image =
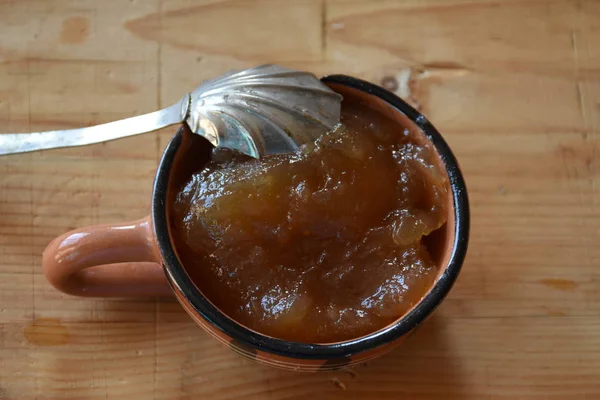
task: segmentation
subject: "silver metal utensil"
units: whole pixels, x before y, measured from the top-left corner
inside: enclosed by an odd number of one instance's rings
[[[193,132],[205,138],[216,147],[224,147],[234,149],[255,158],[270,154],[293,152],[302,144],[313,141],[325,132],[333,129],[339,123],[342,96],[330,89],[311,73],[293,70],[274,65],[264,65],[237,72],[231,72],[212,80],[207,81],[173,105],[158,111],[113,122],[84,128],[28,133],[0,134],[0,155],[19,153],[55,148],[79,146],[103,142],[153,131],[173,124],[186,123]]]

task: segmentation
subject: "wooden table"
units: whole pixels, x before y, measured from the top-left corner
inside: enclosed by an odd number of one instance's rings
[[[0,158],[0,399],[118,398],[131,399],[289,399],[293,398],[484,399],[599,399],[600,391],[600,1],[472,0],[307,1],[67,0],[0,0],[0,132],[44,130],[100,123],[161,108],[207,79],[233,69],[271,62],[319,73],[347,73],[384,85],[418,106],[445,135],[463,167],[472,203],[472,235],[468,257],[457,285],[433,318],[401,348],[365,366],[327,374],[297,374],[258,366],[232,353],[197,328],[175,301],[82,299],[61,295],[46,282],[40,267],[42,250],[53,237],[75,227],[139,218],[148,213],[151,186],[158,159],[173,130],[87,147]]]

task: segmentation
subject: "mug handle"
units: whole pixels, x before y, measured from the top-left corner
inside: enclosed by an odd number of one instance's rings
[[[43,256],[43,268],[46,278],[57,290],[72,295],[90,297],[141,297],[172,296],[173,293],[168,283],[163,269],[154,238],[150,216],[134,222],[116,225],[103,225],[88,227],[68,232],[54,239],[45,250]]]

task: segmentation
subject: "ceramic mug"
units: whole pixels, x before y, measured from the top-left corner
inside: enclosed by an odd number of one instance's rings
[[[141,220],[127,224],[90,227],[70,232],[55,239],[44,252],[43,266],[46,277],[56,289],[72,295],[110,297],[139,296],[175,296],[195,322],[215,338],[246,357],[273,366],[296,370],[330,370],[366,361],[381,355],[395,347],[436,309],[448,293],[459,274],[467,249],[469,229],[469,208],[466,187],[456,159],[440,134],[425,117],[392,93],[376,85],[348,76],[336,75],[323,78],[323,82],[346,97],[350,96],[366,106],[373,107],[398,122],[400,132],[408,128],[416,142],[429,142],[437,152],[439,167],[447,174],[450,190],[447,224],[434,233],[435,247],[433,257],[440,269],[435,283],[418,304],[398,320],[374,333],[342,342],[319,344],[297,343],[263,335],[244,326],[229,318],[204,297],[191,280],[179,260],[170,232],[170,206],[183,182],[198,165],[210,158],[211,147],[208,142],[183,127],[176,134],[166,148],[159,165],[153,188],[151,215]]]

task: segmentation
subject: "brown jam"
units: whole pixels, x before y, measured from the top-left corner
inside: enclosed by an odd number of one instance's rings
[[[359,337],[382,328],[400,317],[419,301],[432,285],[437,274],[437,268],[422,238],[446,223],[448,183],[445,174],[437,168],[436,156],[430,147],[416,144],[408,130],[374,110],[350,104],[344,106],[341,127],[293,154],[272,156],[257,160],[238,157],[223,158],[221,152],[201,171],[193,175],[178,196],[175,206],[175,230],[179,235],[178,253],[189,274],[206,297],[231,318],[261,333],[288,340],[315,343],[335,342]]]

